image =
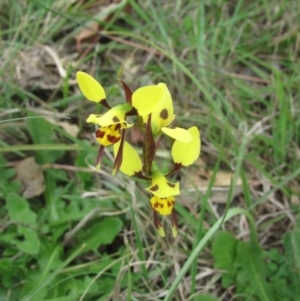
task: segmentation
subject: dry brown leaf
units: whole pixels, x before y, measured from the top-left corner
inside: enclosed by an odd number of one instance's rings
[[[292,194],[291,197],[291,204],[295,206],[299,206],[300,204],[300,199],[298,195],[296,195]]]
[[[22,183],[22,196],[25,198],[30,198],[41,195],[44,192],[45,188],[43,172],[42,168],[36,162],[34,157],[30,157],[20,161],[15,165],[16,175],[16,179]]]
[[[84,40],[90,39],[94,40],[98,35],[99,26],[99,22],[93,21],[92,21],[85,25],[87,26],[83,28],[82,29],[75,37],[77,50],[79,52],[81,52],[81,42]]]
[[[205,192],[208,187],[214,172],[208,170],[206,167],[206,163],[200,157],[195,164],[197,168],[191,168],[188,173],[183,179],[182,188],[189,189],[195,189],[200,191]],[[213,186],[211,195],[210,200],[214,203],[226,203],[227,197],[230,185],[231,179],[235,174],[230,172],[220,170],[222,171],[217,172]],[[242,182],[241,178],[238,178],[233,196],[240,194],[242,190],[241,186]]]
[[[229,187],[230,185],[231,179],[234,175],[233,173],[224,171],[221,171],[217,172],[214,184],[214,186]],[[242,185],[242,181],[240,177],[239,177],[236,183],[238,186]],[[211,178],[213,174],[211,171],[210,174],[210,178]]]
[[[99,13],[92,15],[93,21],[89,21],[85,23],[75,37],[77,50],[79,53],[83,51],[82,50],[81,44],[83,40],[87,40],[93,43],[96,43],[100,37],[99,32],[104,27],[99,24],[103,23],[108,22],[113,18],[114,14],[117,10],[123,6],[123,11],[128,14],[130,13],[131,9],[130,5],[126,4],[127,0],[117,0],[112,3],[109,1],[100,1],[93,10],[99,10]]]
[[[74,124],[71,124],[65,121],[57,121],[56,119],[46,116],[48,117],[44,117],[47,121],[51,123],[59,126],[65,130],[68,134],[74,137],[78,137],[77,136],[79,132],[79,128],[78,125]]]
[[[79,132],[79,128],[78,125],[74,124],[69,124],[71,123],[61,121],[61,122],[56,123],[61,127],[69,134],[74,137],[78,137],[77,136]]]

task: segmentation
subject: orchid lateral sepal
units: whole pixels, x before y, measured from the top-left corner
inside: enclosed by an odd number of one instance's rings
[[[149,180],[149,177],[147,177],[143,174],[142,169],[143,169],[143,165],[139,155],[135,149],[126,141],[124,141],[122,148],[122,160],[119,168],[121,172],[129,176],[134,177],[141,178],[139,179]],[[114,150],[114,154],[115,160],[119,160],[118,157],[120,153],[121,142],[120,141],[113,145]]]
[[[117,154],[115,158],[114,166],[113,170],[112,175],[115,175],[119,170],[121,166],[123,158],[123,150],[125,134],[125,132],[123,129],[120,142],[120,146],[118,150]]]
[[[95,164],[97,172],[98,171],[99,171],[101,166],[101,162],[104,154],[105,146],[101,145],[100,145],[97,156]]]
[[[154,226],[157,230],[161,237],[165,237],[165,233],[160,221],[157,213],[154,209],[153,211],[153,222]]]
[[[171,213],[171,217],[172,229],[172,234],[174,238],[177,237],[178,231],[178,223],[177,214],[174,208],[173,209]]]

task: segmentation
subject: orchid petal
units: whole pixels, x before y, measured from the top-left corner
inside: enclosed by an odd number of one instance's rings
[[[152,120],[151,124],[154,135],[157,135],[163,126],[164,127],[169,126],[171,123],[175,118],[172,98],[167,86],[163,83],[159,83],[157,86],[161,88],[162,92],[159,103],[157,105],[152,113]]]
[[[171,151],[173,159],[175,164],[180,164],[183,166],[188,166],[194,163],[199,156],[201,147],[200,133],[197,127],[192,127],[187,130],[190,134],[191,134],[192,138],[188,143],[185,143],[178,140],[175,140],[172,147],[172,151]]]
[[[134,148],[126,141],[124,141],[123,154],[122,162],[120,168],[121,172],[129,176],[133,176],[138,173],[142,171],[142,162],[138,154]],[[114,144],[114,156],[116,157],[120,146],[120,142]]]
[[[91,76],[88,74],[84,72],[78,71],[76,74],[78,84],[80,89],[82,93],[88,100],[93,101],[98,103],[106,99],[106,95],[104,90],[102,86]]]
[[[169,128],[165,127],[161,129],[163,133],[164,133],[172,138],[181,142],[187,143],[191,141],[192,140],[192,136],[189,132],[188,130],[181,128],[178,127],[174,128]]]
[[[163,91],[162,87],[161,87],[157,85],[153,85],[149,86],[145,86],[138,89],[132,94],[132,105],[137,111],[139,116],[146,116],[150,114],[155,108],[161,99],[161,98]]]

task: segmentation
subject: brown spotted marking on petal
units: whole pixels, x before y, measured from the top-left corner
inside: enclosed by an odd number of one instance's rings
[[[158,185],[156,185],[152,187],[148,190],[153,191],[157,191],[159,189]]]
[[[115,123],[120,122],[119,118],[116,116],[114,116],[112,120],[114,121],[112,122],[117,122]]]
[[[168,201],[167,204],[168,207],[172,207],[173,206],[172,202]]]
[[[107,135],[107,140],[111,143],[113,144],[119,141],[120,139],[120,137],[118,137],[111,135]]]
[[[103,138],[105,135],[105,131],[101,131],[99,128],[96,132],[96,137],[99,138]]]
[[[174,188],[176,185],[172,183],[168,182],[167,181],[167,185],[172,188]]]
[[[160,117],[165,120],[168,118],[168,113],[167,109],[163,109],[160,114]]]

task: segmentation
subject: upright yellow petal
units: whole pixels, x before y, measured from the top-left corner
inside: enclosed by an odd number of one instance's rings
[[[162,127],[165,127],[171,124],[171,123],[175,118],[172,98],[167,86],[163,83],[158,83],[160,84],[156,85],[162,89],[162,93],[160,99],[160,100],[155,109],[152,113],[151,125],[154,135],[157,135]]]
[[[124,141],[123,152],[123,156],[121,165],[120,170],[125,174],[130,176],[134,176],[137,172],[138,173],[142,171],[142,162],[138,154],[134,148],[126,141]],[[120,142],[118,142],[114,144],[114,156],[116,157],[120,146]]]
[[[82,93],[88,100],[96,102],[101,102],[102,100],[106,99],[106,95],[104,90],[102,86],[91,76],[88,74],[84,72],[78,71],[76,74],[78,84],[80,89]]]
[[[201,147],[200,133],[197,127],[192,127],[187,130],[192,135],[192,139],[187,143],[182,142],[178,140],[175,140],[172,147],[172,155],[174,162],[175,163],[182,164],[180,165],[187,166],[193,164],[199,156]]]
[[[145,86],[138,89],[132,94],[132,105],[137,111],[139,116],[146,116],[150,114],[155,108],[159,102],[161,98],[163,91],[162,87],[157,85],[152,85],[150,86]]]
[[[178,127],[174,128],[169,128],[165,127],[161,129],[163,133],[164,133],[174,139],[186,143],[190,142],[192,140],[192,136],[188,130],[181,128]]]

